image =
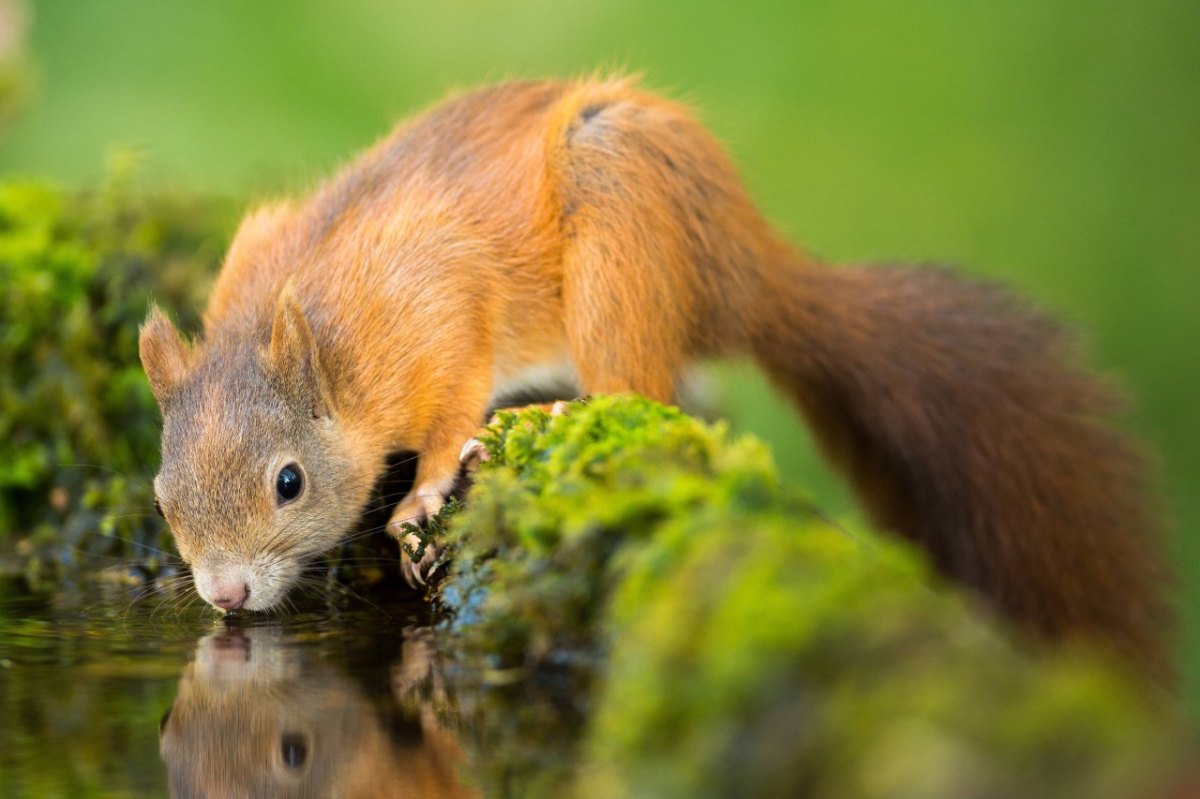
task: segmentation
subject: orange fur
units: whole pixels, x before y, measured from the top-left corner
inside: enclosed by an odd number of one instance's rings
[[[246,217],[206,309],[204,339],[192,353],[154,317],[143,332],[144,363],[165,410],[163,500],[183,550],[213,546],[247,554],[283,524],[259,507],[249,530],[229,513],[216,525],[207,505],[194,520],[170,507],[180,503],[176,460],[193,458],[199,427],[186,419],[226,413],[225,436],[246,428],[238,404],[270,403],[257,383],[286,384],[289,370],[270,363],[285,284],[311,328],[320,373],[311,392],[329,391],[328,433],[310,470],[339,465],[321,478],[344,484],[334,539],[360,508],[391,450],[421,452],[417,487],[396,518],[427,514],[454,482],[460,447],[480,423],[496,388],[529,366],[570,359],[586,393],[631,390],[670,401],[683,368],[700,357],[751,354],[796,399],[834,460],[845,468],[879,523],[926,546],[942,571],[991,597],[997,606],[1035,630],[1102,637],[1127,656],[1164,674],[1167,610],[1157,587],[1163,573],[1134,450],[1103,424],[1113,405],[1107,388],[1076,368],[1062,334],[1000,290],[925,269],[828,269],[782,243],[758,213],[721,148],[686,110],[617,79],[505,84],[456,97],[403,125],[302,202],[268,207]],[[208,380],[222,383],[223,404],[186,387]],[[254,461],[254,480],[281,442],[268,439]],[[287,424],[291,450],[303,451],[303,420]],[[223,490],[202,474],[192,490]],[[211,536],[203,546],[195,530],[202,521]]]

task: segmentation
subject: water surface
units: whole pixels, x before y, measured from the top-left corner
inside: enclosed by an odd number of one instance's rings
[[[0,793],[1,797],[176,796],[196,797],[319,796],[406,796],[461,797],[477,795],[464,778],[466,759],[458,725],[445,723],[458,714],[436,666],[426,607],[415,601],[306,613],[284,618],[222,618],[208,608],[178,609],[107,594],[101,597],[0,598]]]

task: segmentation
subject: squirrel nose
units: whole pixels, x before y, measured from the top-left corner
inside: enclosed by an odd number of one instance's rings
[[[240,609],[249,598],[249,586],[244,583],[239,582],[233,584],[220,586],[217,591],[218,595],[211,600],[212,604],[224,610],[228,611]]]
[[[211,605],[224,611],[240,610],[250,601],[252,573],[246,566],[239,564],[217,563],[201,563],[193,565],[194,586],[200,596]]]

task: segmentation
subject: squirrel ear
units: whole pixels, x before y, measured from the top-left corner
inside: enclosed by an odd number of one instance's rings
[[[321,364],[315,338],[290,281],[283,288],[277,300],[268,354],[269,361],[283,384],[285,393],[299,405],[310,407],[313,418],[327,418],[331,404],[329,388]]]
[[[139,331],[139,356],[152,391],[160,407],[164,407],[170,396],[186,374],[190,358],[190,351],[169,319],[157,305],[152,303],[146,319]]]

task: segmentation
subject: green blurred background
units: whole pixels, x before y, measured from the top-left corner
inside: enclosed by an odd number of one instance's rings
[[[39,3],[26,8],[33,86],[19,116],[0,141],[0,169],[6,177],[49,177],[72,186],[100,181],[112,152],[132,148],[144,158],[143,174],[159,183],[251,201],[282,191],[303,189],[387,130],[395,120],[457,88],[508,77],[572,75],[610,68],[642,72],[647,85],[688,101],[727,145],[767,215],[796,240],[829,260],[949,261],[1018,286],[1078,326],[1102,368],[1119,374],[1137,400],[1128,422],[1161,452],[1162,484],[1172,511],[1191,709],[1200,717],[1200,517],[1193,479],[1200,470],[1200,302],[1200,3],[1184,0],[1102,3],[1035,0],[1002,3],[898,2],[637,2],[626,0],[403,3],[376,0],[164,3],[109,0],[103,3]],[[729,415],[773,443],[785,473],[806,485],[834,512],[849,513],[847,496],[819,464],[791,412],[746,368],[719,373]]]

